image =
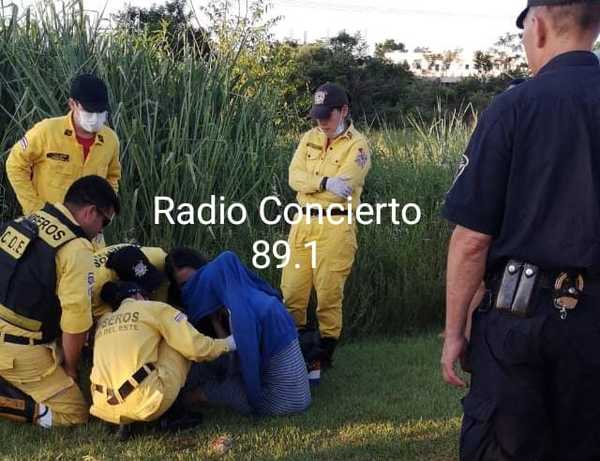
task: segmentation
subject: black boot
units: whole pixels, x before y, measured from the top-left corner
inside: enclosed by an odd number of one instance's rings
[[[333,357],[335,349],[337,345],[338,341],[337,339],[328,337],[323,337],[325,338],[321,338],[321,343],[320,345],[322,350],[321,361],[321,367],[324,369],[331,368],[333,365]]]
[[[32,398],[9,383],[0,378],[0,418],[8,419],[19,422],[24,422],[35,423],[38,417],[37,412],[37,404]]]

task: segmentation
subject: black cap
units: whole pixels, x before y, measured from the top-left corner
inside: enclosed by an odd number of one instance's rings
[[[121,281],[133,282],[141,287],[149,293],[158,288],[165,276],[153,265],[139,248],[134,246],[126,246],[109,255],[106,264],[106,268],[114,269]]]
[[[116,282],[108,282],[104,284],[100,293],[100,296],[103,301],[114,308],[118,308],[124,299],[135,296],[136,294],[140,294],[145,297],[148,296],[141,287],[135,283],[131,282],[118,281]]]
[[[85,111],[95,113],[103,112],[109,110],[108,92],[105,83],[100,79],[94,75],[90,74],[81,74],[74,79],[71,84],[70,97],[80,103],[83,107]]]
[[[314,95],[313,104],[309,114],[314,119],[327,119],[334,108],[339,108],[345,105],[349,105],[348,93],[341,87],[333,83],[327,82],[318,88]]]
[[[551,6],[566,5],[576,3],[596,3],[600,0],[528,0],[527,4],[527,8],[524,9],[518,17],[516,24],[519,29],[524,29],[524,21],[526,17],[530,7],[541,6]]]

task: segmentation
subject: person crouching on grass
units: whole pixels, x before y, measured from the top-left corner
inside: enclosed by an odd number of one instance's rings
[[[193,324],[212,315],[216,333],[221,335],[232,334],[239,347],[235,357],[224,376],[211,376],[209,368],[200,364],[192,368],[187,386],[192,390],[195,384],[210,405],[228,406],[242,413],[260,415],[282,415],[304,411],[312,403],[306,366],[300,347],[294,321],[286,309],[278,292],[244,266],[236,254],[227,250],[209,262],[194,250],[187,248],[178,248],[169,252],[166,259],[165,270],[172,284],[180,287],[180,293],[185,312]],[[221,324],[218,319],[226,319]]]
[[[129,437],[130,423],[155,421],[162,417],[161,427],[169,429],[191,427],[200,421],[186,412],[182,398],[178,399],[180,391],[185,384],[191,361],[210,361],[237,348],[231,336],[224,339],[214,339],[206,337],[193,328],[183,313],[165,303],[149,301],[144,290],[133,282],[106,282],[101,293],[101,298],[116,310],[101,317],[96,331],[92,370],[90,378],[93,404],[90,410],[91,414],[107,422],[121,425],[118,436],[123,440]]]

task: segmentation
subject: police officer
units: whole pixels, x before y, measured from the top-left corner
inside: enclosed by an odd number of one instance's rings
[[[165,303],[149,301],[143,289],[133,282],[107,282],[102,289],[101,295],[104,301],[115,307],[115,311],[104,315],[100,320],[96,333],[91,383],[93,404],[90,410],[91,414],[109,423],[126,425],[133,422],[146,422],[158,420],[173,405],[186,381],[191,361],[211,361],[225,353],[237,349],[232,336],[222,339],[212,339],[201,334],[193,328],[183,313]]]
[[[121,166],[119,160],[119,142],[116,133],[105,124],[109,108],[108,93],[106,86],[102,80],[92,74],[83,74],[76,77],[71,84],[69,104],[70,111],[66,116],[45,119],[35,125],[11,150],[6,162],[7,175],[25,215],[39,209],[47,202],[53,203],[62,201],[69,186],[77,179],[86,175],[98,175],[108,180],[116,192],[121,174]],[[98,240],[98,246],[103,247],[102,240]]]
[[[323,366],[329,366],[342,328],[342,307],[344,284],[351,270],[357,247],[356,224],[348,222],[348,210],[359,205],[364,182],[371,165],[370,153],[365,137],[355,129],[349,117],[349,100],[346,91],[336,84],[326,83],[316,90],[310,116],[317,122],[317,126],[306,133],[302,138],[289,167],[289,185],[297,194],[297,201],[303,208],[302,219],[291,227],[289,238],[291,256],[288,265],[283,269],[281,287],[285,302],[299,329],[306,328],[308,303],[312,289],[315,288],[318,302],[317,313],[322,346],[324,350],[321,360]],[[325,213],[330,208],[331,219],[326,216],[319,222],[317,209],[313,205],[319,205]]]
[[[45,427],[86,423],[88,416],[87,405],[76,383],[78,362],[87,331],[92,326],[91,293],[93,282],[93,253],[90,241],[105,227],[119,210],[119,201],[110,184],[104,179],[97,176],[86,176],[74,182],[67,191],[63,204],[46,204],[41,210],[10,222],[0,227],[0,417],[37,423]]]
[[[523,43],[533,78],[498,96],[481,117],[467,149],[460,172],[446,199],[442,214],[455,225],[448,252],[446,331],[441,361],[444,380],[457,387],[466,385],[454,368],[461,355],[472,373],[470,390],[463,401],[464,414],[460,450],[462,460],[600,460],[600,391],[600,247],[598,236],[600,226],[600,68],[598,59],[591,51],[600,31],[600,1],[531,0],[516,22],[523,30]],[[474,315],[470,346],[464,339],[467,307],[483,278],[488,292]]]
[[[134,282],[147,292],[150,299],[167,303],[169,283],[164,273],[166,253],[163,249],[156,247],[140,247],[129,244],[116,244],[94,252],[94,264],[95,270],[94,274],[95,282],[92,294],[92,308],[94,318],[98,318],[107,313],[112,312],[113,308],[106,303],[102,301],[100,294],[103,286],[108,282],[117,280]]]

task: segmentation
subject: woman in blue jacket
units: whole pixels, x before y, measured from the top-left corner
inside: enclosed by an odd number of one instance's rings
[[[165,270],[171,281],[180,287],[181,302],[190,322],[194,325],[208,316],[216,316],[225,308],[229,313],[229,327],[237,345],[237,359],[241,380],[229,378],[207,382],[200,388],[209,402],[227,404],[244,412],[244,405],[239,405],[240,399],[247,403],[246,408],[254,414],[282,415],[303,411],[310,405],[311,398],[306,367],[300,348],[295,324],[284,305],[280,294],[255,274],[246,268],[235,253],[227,250],[209,263],[194,250],[187,248],[171,250],[166,259]]]

